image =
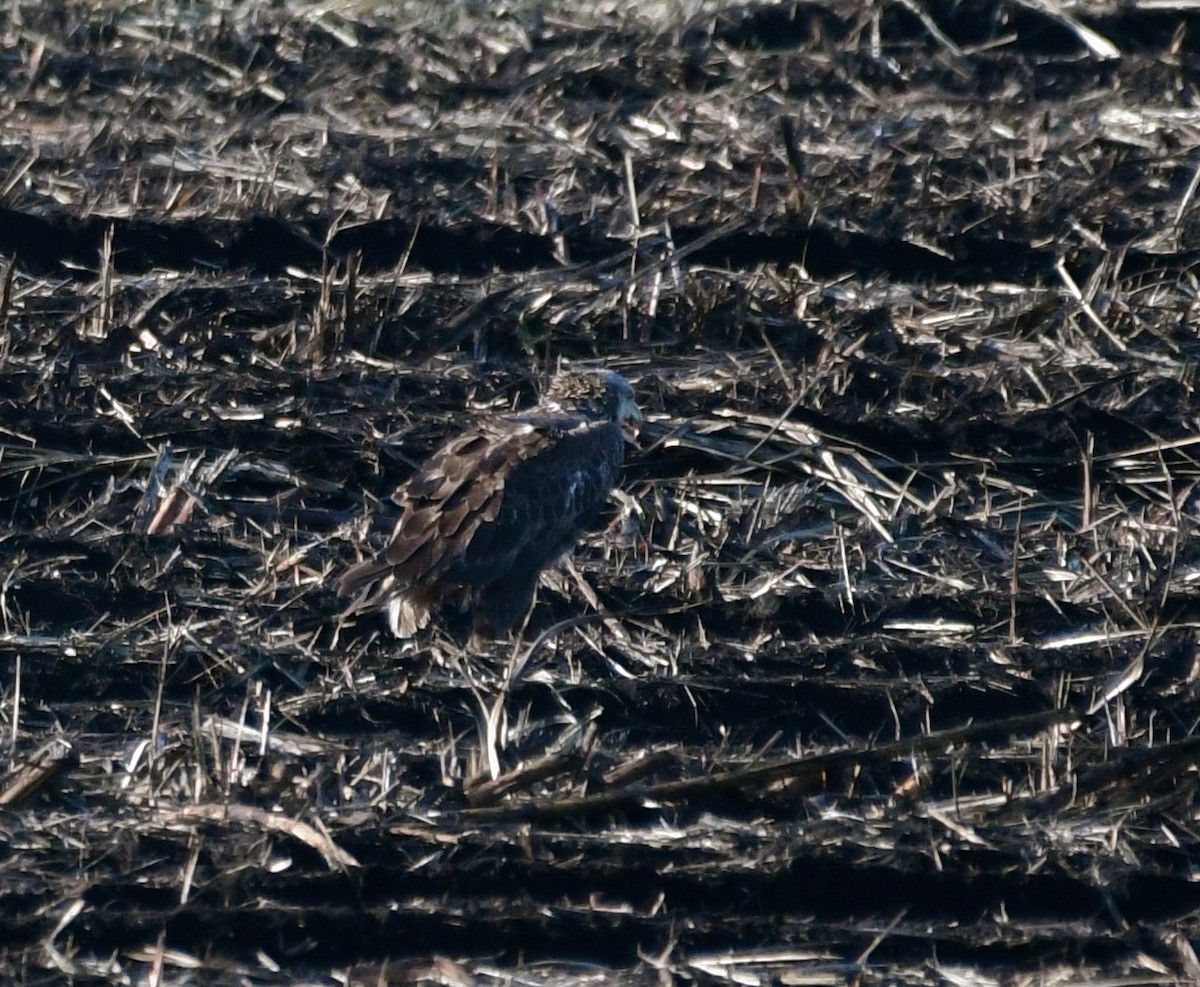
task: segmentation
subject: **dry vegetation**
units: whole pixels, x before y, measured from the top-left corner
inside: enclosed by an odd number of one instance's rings
[[[1059,6],[1059,0],[836,0],[795,4],[472,5],[8,1],[0,11],[0,864],[0,979],[18,983],[812,983],[1197,983],[1200,736],[1200,465],[1196,393],[1200,154],[1197,15],[1159,3]],[[466,415],[524,404],[557,358],[616,366],[634,381],[650,423],[618,497],[569,570],[547,579],[525,637],[473,653],[444,628],[403,646],[342,614],[330,582],[391,527],[389,492]]]

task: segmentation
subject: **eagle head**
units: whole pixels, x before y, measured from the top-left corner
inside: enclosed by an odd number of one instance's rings
[[[571,370],[558,372],[550,381],[545,394],[546,402],[560,409],[576,411],[594,420],[609,420],[619,425],[627,440],[631,442],[635,440],[643,417],[637,405],[632,386],[622,375],[610,370]]]

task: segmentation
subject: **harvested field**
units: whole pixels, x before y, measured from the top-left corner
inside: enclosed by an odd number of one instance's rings
[[[730,984],[1200,983],[1200,647],[1200,439],[1196,399],[1200,278],[1200,15],[1184,0],[1064,4],[1056,0],[837,0],[800,3],[478,4],[11,0],[0,13],[0,795],[0,981],[40,984],[726,983]],[[396,519],[389,493],[470,416],[528,405],[557,361],[617,368],[633,382],[648,421],[619,491],[567,570],[546,575],[525,635],[472,648],[449,626],[397,643],[377,618],[347,615],[331,584],[345,567],[377,549]]]

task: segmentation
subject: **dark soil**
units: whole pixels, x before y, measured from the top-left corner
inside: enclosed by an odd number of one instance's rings
[[[1200,761],[1200,430],[1196,412],[1200,15],[1186,7],[1025,2],[590,5],[118,4],[9,3],[0,18],[0,975],[11,983],[980,983],[1197,983],[1200,904],[1197,766]],[[529,405],[558,360],[617,368],[633,381],[648,422],[618,494],[567,570],[548,574],[524,636],[471,648],[452,617],[407,644],[388,638],[376,614],[347,614],[331,586],[344,567],[378,548],[396,518],[389,493],[469,416]]]

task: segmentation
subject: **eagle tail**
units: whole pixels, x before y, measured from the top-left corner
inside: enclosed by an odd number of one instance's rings
[[[429,622],[432,608],[441,594],[440,587],[436,585],[397,594],[389,599],[385,608],[389,628],[394,636],[401,639],[411,638],[420,630],[426,627]]]

